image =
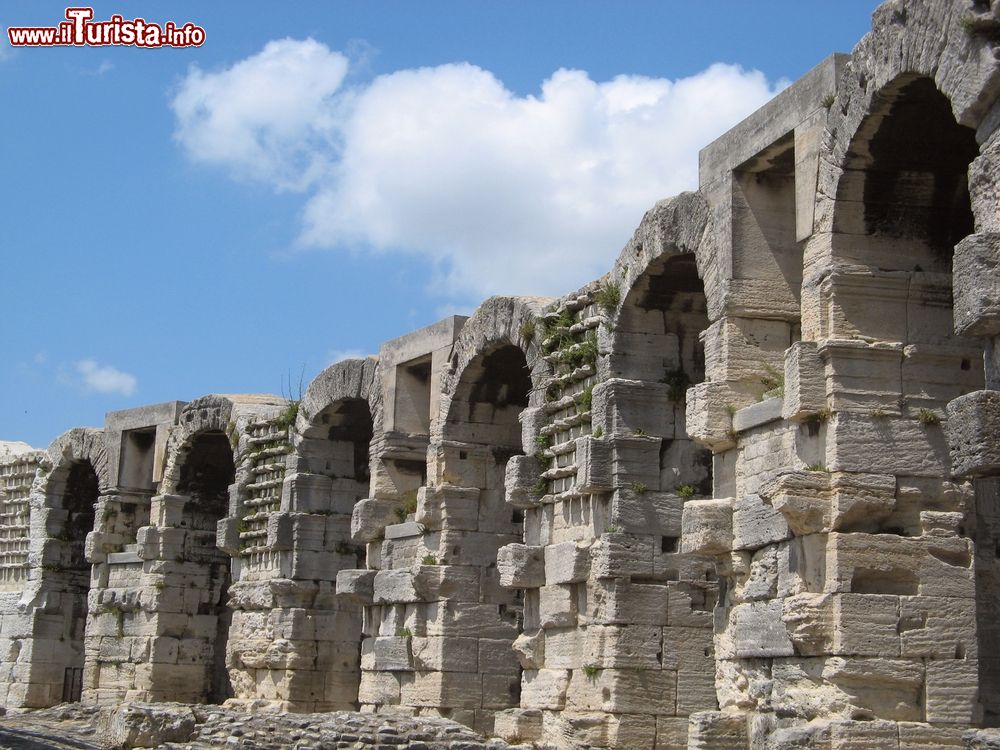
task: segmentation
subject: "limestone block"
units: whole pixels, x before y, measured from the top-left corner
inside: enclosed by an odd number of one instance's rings
[[[647,491],[637,492],[631,488],[617,489],[612,497],[611,512],[611,522],[625,532],[635,533],[654,534],[660,536],[680,537],[684,499],[675,494],[667,492]]]
[[[455,636],[513,640],[517,635],[517,626],[512,612],[508,612],[506,618],[498,610],[498,606],[494,604],[478,604],[463,602],[440,601],[426,604],[426,635],[431,636]]]
[[[934,726],[924,723],[898,722],[898,726],[900,750],[962,750],[965,746],[961,735],[967,730],[963,727]]]
[[[456,671],[465,672],[478,670],[478,640],[474,638],[454,637],[414,637],[409,639],[414,668],[421,671]]]
[[[517,705],[520,691],[520,676],[516,674],[498,674],[484,673],[481,677],[482,704],[484,708],[493,709],[505,709]]]
[[[475,673],[449,672],[414,672],[412,680],[402,681],[400,699],[402,704],[410,706],[419,706],[457,708],[478,708],[482,706],[482,682],[480,676]]]
[[[583,712],[565,711],[557,715],[545,714],[543,726],[543,736],[545,741],[557,747],[602,748],[653,748],[656,737],[656,721],[653,716],[628,714],[610,714],[598,711]]]
[[[733,523],[734,501],[731,497],[723,499],[689,501],[684,504],[682,518],[682,533],[681,550],[686,553],[695,553],[719,555],[728,553],[733,547]]]
[[[362,671],[358,695],[358,699],[362,704],[379,705],[398,705],[400,701],[400,677],[396,674],[385,672]]]
[[[421,565],[411,570],[413,586],[420,600],[424,602],[446,600],[453,601],[480,602],[480,572],[475,568],[464,566],[442,565]]]
[[[588,675],[585,670],[578,669],[573,671],[567,693],[566,707],[571,710],[658,714],[674,715],[676,706],[676,672],[667,670],[599,669],[596,673]]]
[[[678,717],[656,716],[656,739],[655,750],[688,750],[688,717]]]
[[[217,523],[217,531],[216,546],[231,556],[235,556],[239,554],[240,548],[239,529],[240,519],[233,517],[228,517],[219,520]]]
[[[378,571],[372,570],[342,570],[337,573],[336,586],[337,597],[343,597],[360,605],[370,605],[374,603],[374,581]]]
[[[663,377],[665,371],[661,365],[652,381],[611,378],[601,384],[599,409],[603,412],[599,420],[608,435],[620,435],[643,434],[667,438],[674,438],[674,405],[669,396],[669,389],[667,385],[658,381]]]
[[[591,573],[596,578],[613,578],[635,576],[650,576],[653,572],[654,549],[658,549],[659,537],[619,533],[606,533],[590,547]]]
[[[1000,473],[1000,391],[984,390],[961,396],[950,402],[947,407],[948,416],[946,430],[950,453],[952,473],[956,476],[984,476]]]
[[[159,527],[176,527],[181,525],[184,519],[184,509],[190,499],[186,496],[174,495],[160,495],[150,498],[150,515],[151,525]]]
[[[972,542],[965,538],[946,538],[934,537],[910,538],[884,534],[855,534],[833,533],[828,538],[825,590],[832,592],[879,593],[974,598],[974,573],[972,567]]]
[[[789,538],[791,534],[782,514],[756,494],[748,494],[737,498],[732,516],[733,534],[733,549],[756,549]]]
[[[612,472],[614,484],[619,487],[642,485],[648,490],[660,490],[659,454],[662,441],[658,437],[640,436],[616,436],[611,440],[613,461]]]
[[[365,670],[388,671],[410,671],[414,669],[414,662],[410,647],[410,637],[384,636],[362,640],[361,647],[361,668]]]
[[[531,546],[518,543],[502,546],[498,551],[497,560],[497,566],[501,586],[511,588],[535,588],[545,584],[544,548],[540,546]]]
[[[827,424],[827,444],[828,468],[832,471],[862,472],[919,476],[944,476],[948,473],[949,457],[943,431],[939,425],[923,425],[914,418],[894,417],[889,416],[875,419],[864,413],[838,412]]]
[[[893,412],[903,393],[902,373],[904,352],[902,343],[871,343],[855,340],[828,340],[819,347],[819,354],[825,364],[827,401],[829,408],[837,412],[854,411],[868,415],[874,409],[886,409],[888,404]]]
[[[535,670],[525,669],[522,675],[521,705],[525,708],[537,709],[562,710],[566,704],[566,695],[570,680],[570,670],[554,669],[543,669]]]
[[[900,749],[897,724],[895,722],[874,720],[861,722],[855,721],[832,722],[830,726],[830,750],[895,750]]]
[[[718,583],[706,581],[699,582],[691,581],[671,581],[666,584],[668,591],[668,615],[667,624],[671,626],[688,627],[712,627],[713,613],[718,596]]]
[[[267,546],[275,551],[286,551],[294,548],[296,540],[295,529],[295,517],[288,513],[273,513],[267,517]]]
[[[794,421],[800,422],[826,407],[826,392],[823,361],[819,358],[817,343],[800,341],[792,344],[785,353],[784,364],[784,387],[782,417]]]
[[[708,628],[671,626],[662,628],[662,667],[687,673],[700,671],[710,674],[714,680],[715,666],[713,635],[712,630]]]
[[[997,267],[1000,262],[1000,233],[983,233],[968,235],[956,245],[953,260],[954,322],[956,332],[967,336],[1000,335],[1000,280],[997,273]]]
[[[667,591],[664,586],[652,584],[640,584],[631,582],[627,579],[602,579],[588,584],[588,594],[585,611],[581,613],[581,620],[600,624],[630,624],[665,625],[667,621]]]
[[[436,529],[444,528],[469,530],[474,531],[479,527],[479,500],[480,490],[476,488],[463,488],[443,485],[436,488],[421,487],[417,492],[417,504],[415,521],[429,528]]]
[[[583,656],[585,664],[602,668],[643,669],[660,669],[659,655],[661,647],[662,629],[654,626],[631,625],[627,626],[609,625],[594,625],[587,628],[584,641]]]
[[[414,585],[414,577],[411,572],[403,570],[383,570],[376,573],[373,585],[373,596],[375,604],[408,603],[422,601]]]
[[[953,659],[926,662],[926,721],[933,723],[945,723],[970,725],[979,723],[982,718],[982,712],[978,700],[978,671],[976,661]]]
[[[545,637],[545,630],[535,629],[521,633],[513,643],[513,651],[523,670],[537,670],[544,667]]]
[[[517,658],[509,640],[495,640],[482,638],[478,640],[478,672],[497,675],[515,675],[519,677],[520,671]]]
[[[695,671],[682,670],[677,672],[676,707],[676,713],[681,716],[701,711],[718,709],[718,703],[716,693],[714,669],[703,669]]]
[[[613,487],[612,474],[613,463],[612,458],[612,447],[609,441],[601,439],[596,439],[591,436],[585,436],[576,439],[576,460],[577,468],[576,483],[578,491],[586,493],[598,493],[610,491]]]
[[[731,609],[729,623],[726,634],[732,640],[736,656],[743,658],[757,658],[790,656],[794,654],[794,648],[782,619],[783,609],[781,600],[764,602],[753,602],[737,605]]]
[[[534,488],[538,482],[542,469],[537,457],[533,455],[511,456],[506,465],[505,478],[505,500],[511,507],[524,509],[537,507],[539,503],[539,498]],[[525,445],[534,445],[534,436],[532,439]]]
[[[584,667],[584,643],[586,634],[584,630],[571,627],[564,628],[550,628],[545,631],[545,667],[550,668],[578,669]]]
[[[732,411],[740,406],[751,403],[750,396],[736,393],[727,382],[703,382],[692,387],[687,391],[686,432],[693,439],[717,452],[727,450],[735,445],[735,434],[732,429]]]
[[[542,628],[555,628],[576,626],[577,620],[576,586],[572,584],[555,584],[541,587],[538,591],[539,597],[539,620]]]
[[[371,542],[382,537],[385,527],[397,521],[396,510],[398,503],[390,500],[365,499],[358,502],[355,506],[352,514],[351,531],[353,541],[361,543]]]
[[[549,545],[544,548],[544,561],[545,583],[549,585],[581,582],[586,580],[589,571],[590,551],[587,547],[579,545],[575,542],[564,542],[559,544]]]
[[[899,623],[900,655],[909,658],[951,659],[963,656],[973,659],[978,656],[978,645],[976,637],[976,607],[974,599],[930,596],[899,596],[900,606]]]
[[[332,511],[334,481],[326,475],[300,472],[288,475],[284,478],[281,495],[282,499],[281,510],[302,513],[320,513]],[[351,509],[342,509],[349,513]]]
[[[759,492],[770,499],[774,507],[781,512],[792,531],[798,535],[807,535],[830,530],[874,531],[896,508],[896,478],[891,475],[839,472],[793,471],[784,473],[762,485]]]
[[[900,721],[917,721],[921,718],[920,695],[924,685],[924,665],[920,662],[892,659],[831,657],[822,664],[822,678],[841,690],[854,706],[871,711],[878,717]]]
[[[542,712],[536,709],[526,709],[515,708],[496,712],[494,726],[494,733],[499,737],[509,743],[531,742],[542,738]]]
[[[705,345],[706,375],[713,382],[740,382],[746,386],[758,389],[758,393],[764,390],[761,380],[767,373],[767,368],[772,368],[780,372],[783,368],[784,351],[791,343],[792,337],[789,323],[783,321],[741,318],[727,316],[711,324],[701,335]]]

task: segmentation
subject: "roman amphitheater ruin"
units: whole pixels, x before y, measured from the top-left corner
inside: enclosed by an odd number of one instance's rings
[[[490,297],[469,317],[452,317],[382,344],[377,357],[337,362],[318,375],[298,401],[259,395],[215,395],[109,413],[102,428],[72,428],[43,450],[0,443],[0,703],[13,712],[67,701],[215,703],[292,712],[354,710],[452,718],[483,733],[544,748],[901,750],[995,746],[1000,717],[1000,1],[895,0],[880,7],[854,53],[833,55],[700,153],[700,189],[655,204],[602,278],[559,298]]]

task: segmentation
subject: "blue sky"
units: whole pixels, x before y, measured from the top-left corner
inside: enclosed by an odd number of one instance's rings
[[[312,376],[341,354],[375,352],[380,342],[454,312],[469,311],[489,293],[558,293],[600,274],[612,261],[649,204],[693,184],[697,150],[833,51],[848,51],[869,27],[874,1],[813,2],[440,2],[152,3],[95,3],[97,21],[116,13],[156,21],[195,22],[206,29],[207,43],[197,49],[73,48],[16,49],[0,41],[0,164],[0,258],[3,270],[0,440],[23,440],[42,448],[66,428],[101,424],[107,410],[219,392],[277,392]],[[53,25],[63,19],[64,3],[6,0],[0,8],[1,26]]]

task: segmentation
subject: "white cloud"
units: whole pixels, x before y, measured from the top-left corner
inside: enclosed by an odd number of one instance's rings
[[[316,247],[419,254],[434,264],[441,292],[455,300],[491,293],[559,293],[605,272],[645,212],[657,200],[697,186],[697,151],[774,95],[784,83],[770,84],[762,73],[719,63],[689,78],[674,80],[627,76],[596,83],[584,71],[558,70],[543,83],[539,95],[520,96],[508,90],[492,73],[467,63],[392,72],[358,87],[343,87],[348,58],[313,40],[270,42],[262,52],[218,73],[192,69],[173,102],[179,141],[195,160],[217,164],[282,188],[306,189],[300,244]]]
[[[137,385],[137,379],[131,374],[121,371],[110,365],[100,365],[93,359],[84,359],[75,363],[75,368],[85,390],[105,394],[119,394],[125,396],[130,396],[135,392]]]

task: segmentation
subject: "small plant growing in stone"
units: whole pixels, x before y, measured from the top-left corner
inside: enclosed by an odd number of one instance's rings
[[[774,391],[778,391],[777,395],[782,395],[784,386],[784,374],[771,365],[766,363],[764,365],[764,374],[760,376],[759,380],[764,387],[764,394]]]
[[[639,428],[638,428],[633,431],[633,435],[643,437],[641,436],[646,436],[647,433],[643,429]]]
[[[828,94],[821,101],[822,105],[825,109],[830,110],[835,102],[835,94]]]
[[[404,493],[401,497],[401,504],[395,511],[398,519],[402,522],[411,514],[415,512],[417,507],[417,492],[415,489]]]
[[[808,471],[817,472],[830,473],[829,468],[825,464],[821,463],[814,463],[807,466],[806,468]]]
[[[680,497],[685,498],[689,498],[694,496],[695,492],[695,487],[689,484],[680,485],[677,489],[677,493]]]
[[[930,426],[940,424],[940,418],[938,414],[931,409],[921,408],[917,415],[917,421],[924,426]]]
[[[648,489],[644,483],[638,482],[634,482],[630,485],[630,489],[636,494],[641,495],[646,493]]]
[[[574,400],[578,413],[582,413],[590,411],[592,406],[593,386],[589,386],[574,397]]]
[[[828,408],[824,408],[817,411],[811,415],[809,417],[806,421],[813,424],[822,424],[828,422],[832,415],[832,411]]]
[[[602,286],[594,292],[593,297],[595,302],[608,314],[613,314],[620,304],[621,298],[621,292],[618,286],[614,284],[609,283]]]
[[[588,679],[594,679],[598,674],[600,670],[598,666],[591,664],[583,666],[583,670]]]
[[[611,523],[605,528],[605,533],[613,534],[620,533],[622,529],[619,525]]]
[[[544,479],[539,479],[533,487],[532,490],[533,494],[537,497],[541,497],[545,495],[548,491],[548,481]]]
[[[397,628],[396,635],[398,637],[412,638],[413,636],[412,630],[406,627]]]
[[[881,419],[887,417],[888,413],[884,409],[880,408],[876,408],[870,411],[870,416],[875,419]]]
[[[526,344],[531,343],[534,339],[536,331],[536,326],[534,320],[525,320],[520,327],[519,332],[521,340]]]
[[[680,403],[686,400],[686,392],[691,383],[689,377],[682,367],[667,370],[664,377],[661,382],[668,386],[668,395],[670,399],[676,403]]]
[[[603,435],[603,427],[597,426],[593,431],[592,436],[595,438],[601,438]]]
[[[540,435],[535,438],[535,444],[538,450],[545,450],[551,447],[551,437],[547,435]]]
[[[273,424],[279,429],[286,429],[295,423],[300,407],[300,403],[297,399],[290,402],[286,408],[274,419]]]
[[[435,555],[431,554],[426,554],[422,559],[422,565],[439,565],[438,561]]]

